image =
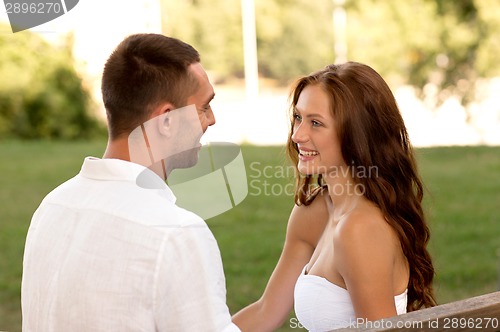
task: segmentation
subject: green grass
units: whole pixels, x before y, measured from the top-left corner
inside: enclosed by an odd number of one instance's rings
[[[434,258],[437,274],[435,286],[439,303],[443,303],[495,291],[498,286],[498,276],[500,241],[500,147],[451,147],[422,149],[417,150],[418,160],[428,193],[425,203],[432,232],[430,249]],[[287,174],[274,166],[287,165],[283,148],[244,146],[243,151],[250,186],[247,198],[235,208],[219,216],[208,220],[221,248],[226,276],[228,304],[232,313],[260,297],[282,249],[288,216],[292,206],[291,192],[293,187]],[[88,155],[101,156],[106,142],[30,142],[8,141],[0,143],[0,186],[0,330],[20,331],[20,284],[22,272],[22,257],[26,232],[33,212],[46,194],[56,186],[77,173],[84,157]],[[291,331],[296,330],[286,326],[279,331]]]
[[[434,257],[437,274],[437,293],[439,302],[448,302],[497,290],[499,286],[500,243],[500,147],[464,147],[462,148],[443,148],[423,149],[418,152],[422,175],[429,191],[426,202],[432,233],[430,249]]]

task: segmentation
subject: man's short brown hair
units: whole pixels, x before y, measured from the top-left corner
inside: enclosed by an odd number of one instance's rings
[[[113,139],[129,133],[148,119],[153,109],[161,103],[170,102],[176,107],[185,106],[187,98],[195,92],[197,87],[197,80],[188,72],[188,67],[192,64],[200,61],[199,53],[191,46],[177,39],[157,34],[136,34],[128,37],[121,42],[109,57],[104,68],[101,89],[108,120],[109,136]]]

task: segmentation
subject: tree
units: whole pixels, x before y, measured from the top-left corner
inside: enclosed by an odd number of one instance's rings
[[[334,57],[333,48],[333,36],[331,15],[333,5],[331,0],[312,1],[304,0],[271,1],[263,0],[257,0],[256,5],[258,50],[259,58],[259,71],[263,76],[273,78],[282,83],[286,83],[298,77],[319,69],[331,63]]]
[[[208,70],[215,81],[222,81],[234,76],[243,77],[243,51],[240,2],[232,0],[162,0],[162,29],[165,34],[178,38],[189,43],[200,51],[204,67]]]
[[[478,78],[500,76],[500,62],[495,60],[500,51],[500,7],[497,0],[410,0],[404,1],[346,0],[348,59],[366,63],[373,67],[394,86],[405,84],[414,85],[421,93],[427,84],[433,84],[440,92],[441,100],[452,94],[458,96],[465,105],[474,98],[474,87]],[[333,62],[335,58],[332,15],[333,0],[255,0],[260,77],[271,78],[283,84]],[[219,80],[242,76],[243,68],[240,1],[232,0],[162,0],[165,20],[164,25],[165,33],[184,39],[199,49],[206,67],[216,73]]]
[[[278,1],[256,0],[256,19],[259,62],[259,72],[261,76],[271,78],[283,83],[319,68],[330,62],[333,55],[331,23],[331,0],[322,0],[314,1],[300,0]],[[186,0],[182,1],[162,0],[163,33],[182,39],[196,47],[201,53],[204,66],[211,71],[217,82],[243,75],[243,51],[240,1],[230,0]]]
[[[463,0],[457,1],[435,0],[388,1],[360,0],[352,0],[348,2],[349,22],[349,47],[350,57],[372,65],[384,76],[397,84],[410,84],[416,86],[421,93],[427,84],[433,84],[440,92],[437,101],[437,105],[450,95],[458,96],[464,105],[472,101],[475,95],[475,85],[478,77],[492,77],[500,74],[500,64],[493,58],[500,52],[500,43],[498,37],[500,30],[498,19],[500,15],[500,8],[495,0]]]
[[[90,114],[91,100],[89,93],[83,88],[81,79],[75,71],[69,45],[57,48],[49,44],[40,37],[27,31],[21,33],[0,35],[0,47],[3,51],[0,55],[0,108],[0,137],[41,138],[57,138],[66,139],[87,138],[103,132],[102,125]]]

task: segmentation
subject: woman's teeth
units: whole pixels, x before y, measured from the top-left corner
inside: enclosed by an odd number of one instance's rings
[[[302,151],[301,149],[300,153],[301,155],[306,156],[314,156],[319,154],[318,152],[314,151]]]

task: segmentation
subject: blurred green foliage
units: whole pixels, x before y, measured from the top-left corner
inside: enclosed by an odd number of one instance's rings
[[[168,31],[167,35],[174,36],[194,45],[201,53],[202,61],[211,72],[222,79],[232,76],[242,77],[243,73],[243,60],[241,16],[239,1],[229,0],[194,0],[166,1],[162,0],[162,21],[163,29]]]
[[[0,138],[13,137],[30,139],[41,138],[76,139],[92,137],[103,133],[103,126],[90,113],[92,107],[90,95],[82,85],[82,81],[75,70],[69,44],[59,47],[53,46],[36,34],[26,31],[21,33],[11,34],[5,33],[0,35],[0,93]]]
[[[474,97],[474,88],[476,80],[500,75],[500,62],[495,60],[500,51],[500,2],[496,0],[410,0],[406,1],[346,0],[344,5],[347,15],[347,39],[348,59],[366,63],[373,67],[393,85],[410,84],[422,89],[428,83],[434,84],[440,92],[437,102],[452,94],[457,95],[465,105]],[[284,83],[320,68],[334,61],[334,24],[332,16],[334,0],[255,0],[259,67],[260,76]],[[216,80],[223,81],[233,77],[241,77],[243,72],[243,52],[240,1],[228,0],[162,0],[163,33],[191,42],[200,52],[205,67],[216,72]]]
[[[465,106],[476,98],[476,81],[500,75],[500,62],[496,61],[500,46],[500,2],[496,0],[409,0],[405,1],[345,0],[344,7],[347,14],[346,40],[349,60],[364,62],[375,68],[393,86],[404,84],[414,85],[423,97],[429,82],[436,88],[435,106],[451,95],[456,95]],[[74,68],[71,52],[71,41],[60,47],[51,45],[35,34],[26,31],[21,33],[0,35],[0,137],[41,138],[61,138],[65,139],[86,138],[104,132],[102,124],[91,116],[92,100]],[[335,0],[255,0],[257,39],[260,76],[285,86],[300,76],[334,62],[334,24],[332,16]],[[200,51],[204,65],[216,83],[220,83],[243,77],[243,55],[241,5],[239,0],[162,0],[163,33],[186,40]]]

